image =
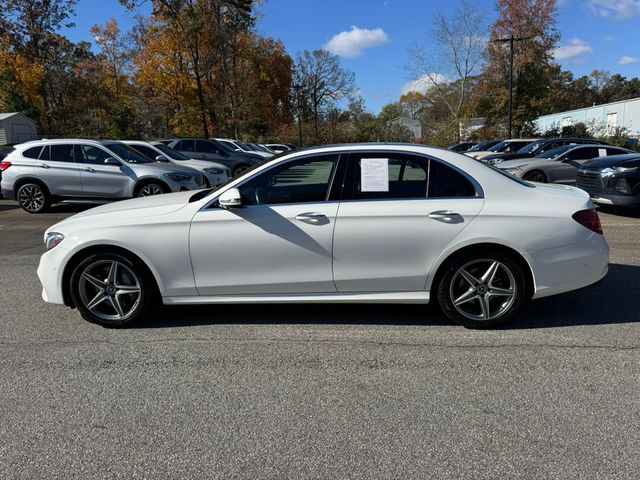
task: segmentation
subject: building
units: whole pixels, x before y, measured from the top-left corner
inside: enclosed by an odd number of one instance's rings
[[[605,136],[611,134],[618,127],[626,128],[631,136],[640,138],[640,97],[601,105],[596,105],[589,107],[542,116],[537,119],[538,130],[542,133],[556,128],[560,130],[564,127],[571,126],[577,123],[583,123],[587,126],[591,133],[597,136]]]
[[[474,118],[464,119],[459,122],[459,130],[460,138],[464,140],[470,139],[472,135],[475,131],[480,129],[484,127],[486,123],[486,117],[476,117]]]
[[[23,114],[18,112],[11,113],[0,113],[0,145],[13,145],[37,139],[37,130],[35,122]]]
[[[422,137],[422,131],[421,124],[419,120],[411,119],[412,118],[402,116],[397,118],[392,121],[393,124],[404,127],[410,131],[416,140],[420,140]]]

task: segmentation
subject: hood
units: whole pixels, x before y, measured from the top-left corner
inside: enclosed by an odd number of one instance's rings
[[[522,167],[530,165],[541,160],[532,158],[528,159],[521,159],[520,158],[516,159],[503,161],[495,165],[498,168],[504,169]]]
[[[196,173],[194,169],[189,167],[173,163],[159,162],[152,162],[154,163],[138,164],[126,164],[130,167],[135,171],[139,168],[151,168],[154,174],[161,175],[167,173],[181,173],[194,175],[192,174]]]
[[[514,153],[493,153],[482,158],[487,160],[492,159],[500,159],[504,161],[509,160],[524,158],[530,158],[534,155],[530,154],[513,152]]]
[[[256,153],[256,154],[251,153],[234,151],[229,153],[229,159],[236,160],[243,160],[249,162],[260,162],[264,160],[264,158]]]
[[[173,164],[182,165],[191,168],[203,169],[206,168],[218,168],[223,170],[228,168],[221,164],[216,162],[196,159],[190,159],[182,161],[177,161]]]
[[[84,229],[88,226],[89,218],[97,223],[107,222],[109,223],[126,222],[132,219],[143,218],[168,214],[184,207],[195,192],[188,191],[137,198],[110,203],[81,212],[66,219],[50,227],[47,231],[57,231],[65,234],[77,224],[81,224]]]
[[[582,168],[592,170],[600,170],[613,167],[633,167],[640,166],[640,155],[636,154],[626,154],[622,155],[616,155],[608,157],[603,157],[589,161],[583,164]]]

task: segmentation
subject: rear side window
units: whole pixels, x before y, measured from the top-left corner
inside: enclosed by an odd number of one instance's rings
[[[52,161],[68,163],[74,163],[74,158],[73,154],[74,146],[71,144],[57,144],[55,145],[50,145],[50,156],[49,160]]]
[[[197,152],[206,153],[214,153],[214,154],[218,152],[218,150],[217,146],[210,142],[203,140],[197,140],[196,143],[196,150]]]
[[[38,146],[36,147],[32,147],[24,151],[22,154],[23,157],[34,159],[38,159],[40,157],[40,153],[43,147],[42,146]]]
[[[471,182],[463,175],[459,172],[448,166],[435,160],[431,160],[429,180],[429,189],[428,197],[433,198],[458,197],[475,197],[476,193],[475,189]]]
[[[192,140],[180,140],[176,145],[176,150],[183,151],[191,152],[195,152],[195,148],[194,141]]]

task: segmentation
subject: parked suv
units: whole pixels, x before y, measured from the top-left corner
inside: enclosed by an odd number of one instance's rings
[[[531,158],[562,146],[571,146],[588,144],[591,145],[609,145],[607,142],[589,139],[577,138],[553,138],[549,139],[542,139],[532,142],[525,146],[514,152],[506,152],[493,154],[482,157],[481,161],[492,165],[496,165],[504,161],[525,158]]]
[[[19,145],[0,164],[3,175],[1,185],[2,192],[5,198],[16,199],[23,209],[31,213],[43,212],[53,203],[101,203],[133,197],[204,188],[204,178],[200,173],[188,167],[154,162],[130,147],[119,142],[65,139],[33,141]]]
[[[191,158],[213,161],[224,165],[230,168],[234,177],[258,163],[264,160],[260,155],[242,152],[238,152],[216,140],[192,138],[174,138],[170,139],[161,140],[161,142]]]
[[[578,171],[577,178],[577,186],[589,194],[593,202],[598,204],[640,208],[640,154],[635,153],[624,155],[619,155],[593,160],[584,164]]]
[[[208,161],[192,159],[158,141],[154,141],[150,142],[134,140],[127,140],[121,142],[132,147],[146,156],[158,162],[171,163],[188,167],[199,171],[205,176],[205,182],[208,187],[217,187],[226,183],[231,176],[229,168],[220,164]]]

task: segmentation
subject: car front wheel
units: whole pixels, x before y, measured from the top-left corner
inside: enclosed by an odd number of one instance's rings
[[[520,265],[509,256],[497,252],[484,255],[464,255],[451,262],[446,269],[437,287],[438,302],[444,314],[455,323],[471,328],[490,328],[504,324],[514,316],[527,298],[525,275]]]
[[[72,272],[70,289],[72,300],[85,320],[105,326],[121,326],[131,324],[144,318],[149,312],[152,306],[155,289],[153,281],[147,271],[139,265],[123,255],[111,253],[98,253],[90,256],[80,263]]]
[[[237,165],[233,170],[233,177],[236,177],[250,168],[249,165],[248,165],[240,164],[242,165]]]
[[[147,183],[140,188],[137,195],[138,197],[142,197],[162,194],[166,192],[162,185],[155,183]]]

